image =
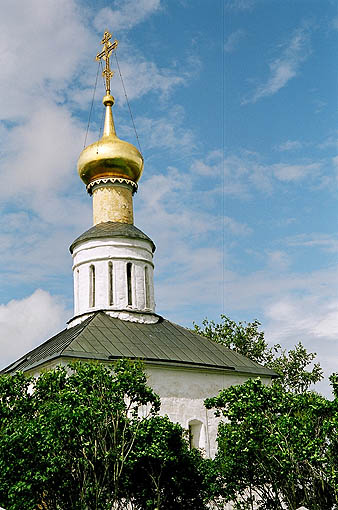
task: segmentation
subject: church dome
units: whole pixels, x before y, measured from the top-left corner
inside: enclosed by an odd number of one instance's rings
[[[114,97],[108,94],[103,98],[103,103],[106,108],[106,115],[103,135],[101,139],[86,147],[81,153],[78,160],[78,172],[80,177],[87,186],[95,181],[99,179],[125,179],[137,183],[141,176],[143,169],[143,158],[141,154],[135,146],[117,137],[113,120],[112,109],[114,102]]]

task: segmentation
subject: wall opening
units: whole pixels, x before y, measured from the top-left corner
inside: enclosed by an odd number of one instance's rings
[[[95,269],[94,265],[90,265],[89,272],[89,307],[95,307]]]
[[[203,424],[201,421],[197,420],[191,420],[189,423],[188,427],[189,431],[189,440],[190,448],[197,448],[201,449],[205,448],[205,444],[204,429]]]
[[[128,305],[132,306],[132,265],[131,263],[127,263],[126,269],[127,275],[127,285],[128,301]]]
[[[108,264],[108,301],[109,305],[113,305],[114,303],[114,296],[113,277],[113,265],[111,261]]]
[[[145,267],[145,307],[148,309],[150,309],[150,286],[149,273],[149,269],[146,265]]]
[[[79,300],[80,296],[79,289],[79,270],[77,267],[75,274],[75,313],[78,313],[79,307]]]

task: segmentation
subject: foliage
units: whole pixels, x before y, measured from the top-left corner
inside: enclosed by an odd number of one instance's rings
[[[280,345],[276,344],[270,347],[264,337],[264,332],[259,330],[261,324],[256,319],[252,322],[241,322],[237,323],[222,314],[220,324],[206,319],[202,322],[203,327],[194,324],[195,331],[248,357],[252,360],[276,371],[280,377],[276,382],[282,386],[286,391],[292,391],[295,393],[301,393],[308,390],[311,385],[321,380],[323,376],[322,370],[319,364],[315,363],[311,369],[308,369],[317,354],[308,352],[300,342],[292,349],[288,351],[282,349]]]
[[[216,323],[205,318],[202,323],[203,328],[194,323],[194,331],[211,339],[235,351],[240,353],[258,363],[265,365],[271,362],[274,358],[274,352],[280,348],[278,344],[270,349],[267,342],[264,337],[264,332],[259,330],[260,323],[256,320],[252,322],[241,322],[237,323],[226,316],[222,314],[220,323]]]
[[[335,492],[335,500],[338,501],[338,373],[335,373],[330,376],[330,380],[333,391],[334,396],[334,400],[332,403],[333,411],[333,416],[330,422],[328,442],[328,458],[330,470],[330,474]]]
[[[130,462],[129,483],[131,490],[131,501],[135,502],[140,510],[147,510],[153,507],[155,501],[155,509],[176,510],[202,510],[206,508],[205,502],[208,498],[208,490],[209,486],[208,479],[211,461],[203,458],[197,449],[190,450],[187,440],[183,437],[181,425],[170,422],[168,417],[156,416],[143,422],[135,449],[132,453]]]
[[[294,348],[288,351],[281,349],[277,356],[266,365],[278,373],[281,378],[275,382],[279,382],[285,390],[300,394],[309,390],[310,386],[320,381],[323,377],[323,372],[319,363],[314,363],[311,370],[307,370],[316,356],[316,353],[308,353],[304,346],[299,342]]]
[[[22,373],[0,376],[0,505],[9,510],[56,509],[125,509],[133,497],[131,481],[135,481],[136,474],[142,475],[144,491],[152,476],[156,482],[147,492],[147,506],[141,498],[133,503],[135,509],[163,509],[167,490],[179,490],[183,504],[185,499],[189,501],[195,497],[194,488],[186,495],[186,479],[181,483],[182,467],[180,456],[188,463],[192,480],[200,480],[198,470],[193,467],[190,453],[182,436],[182,429],[157,416],[160,404],[159,398],[146,383],[146,377],[140,364],[122,360],[115,363],[113,369],[97,363],[72,363],[67,369],[61,367],[44,373],[37,379],[25,377]],[[151,460],[147,474],[142,473],[142,460],[147,456]],[[147,449],[147,442],[153,446],[149,453]],[[203,499],[199,491],[196,497],[199,501]],[[167,475],[173,479],[166,480]]]
[[[337,483],[338,461],[337,447],[338,403],[337,395],[338,385],[338,375],[332,379],[336,396],[334,403],[313,392],[305,392],[298,394],[287,392],[279,385],[266,386],[259,379],[249,380],[243,384],[225,389],[216,397],[205,401],[207,409],[215,408],[217,413],[227,419],[219,425],[218,440],[218,452],[215,462],[219,475],[218,494],[226,501],[235,501],[238,509],[254,508],[258,504],[260,509],[269,510],[296,509],[302,505],[313,510],[332,510],[334,503],[338,505]]]

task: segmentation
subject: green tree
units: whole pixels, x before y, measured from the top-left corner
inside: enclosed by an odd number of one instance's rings
[[[288,351],[280,349],[270,362],[267,363],[266,366],[275,370],[280,377],[275,382],[280,384],[285,390],[300,394],[309,390],[311,386],[320,381],[323,377],[323,371],[319,363],[314,363],[311,368],[311,365],[316,356],[316,353],[309,353],[300,341],[294,348]]]
[[[219,424],[218,437],[218,452],[213,466],[218,473],[218,484],[215,491],[221,498],[219,505],[223,507],[224,502],[234,501],[238,509],[260,508],[266,510],[297,509],[301,504],[313,510],[331,510],[334,504],[338,505],[338,397],[338,376],[332,375],[331,380],[335,394],[333,403],[308,389],[322,378],[323,374],[319,363],[312,364],[316,354],[308,352],[300,342],[288,352],[277,343],[270,348],[258,321],[236,323],[222,314],[220,323],[204,320],[201,327],[195,325],[195,331],[240,353],[265,366],[275,370],[279,377],[269,386],[263,385],[260,380],[249,380],[242,385],[225,389],[216,398],[206,400],[207,409],[215,408],[217,414],[226,419]]]
[[[275,343],[271,348],[265,339],[264,332],[259,330],[260,322],[256,320],[252,322],[241,322],[237,323],[222,314],[220,324],[206,319],[202,322],[202,327],[195,324],[193,329],[197,332],[215,341],[248,357],[252,360],[276,371],[279,377],[275,382],[281,385],[285,390],[297,393],[301,393],[308,390],[312,384],[314,384],[323,378],[323,372],[318,362],[311,367],[311,364],[316,357],[316,353],[308,353],[300,341],[293,349],[287,351],[282,349],[280,345]]]
[[[0,505],[8,510],[57,509],[125,509],[128,502],[134,501],[134,509],[162,509],[163,492],[171,486],[164,476],[157,476],[158,471],[166,473],[168,463],[172,458],[171,477],[177,476],[175,488],[180,488],[180,479],[176,471],[180,465],[178,456],[183,455],[183,459],[190,459],[186,444],[182,438],[183,430],[164,420],[161,426],[155,426],[160,403],[159,398],[146,383],[146,377],[139,363],[121,360],[114,363],[113,369],[98,363],[72,363],[67,369],[61,367],[44,373],[37,379],[25,377],[22,373],[0,376]],[[145,477],[156,476],[161,490],[156,492],[156,483],[147,496],[147,507],[142,500],[135,501],[131,481],[135,479],[137,459],[141,458],[140,451],[146,452],[148,440],[153,446],[160,442],[162,447],[154,450],[162,453],[163,458],[154,460],[154,469]],[[164,449],[163,440],[173,429],[180,447],[169,442]],[[183,506],[185,497],[188,501],[195,496],[181,489]],[[191,467],[192,478],[199,473]]]
[[[212,478],[211,461],[203,458],[197,449],[190,450],[187,440],[180,425],[171,422],[168,417],[155,416],[143,422],[139,434],[137,444],[131,455],[128,485],[132,492],[130,500],[136,503],[140,510],[156,509],[171,510],[204,510],[210,494],[210,482]]]
[[[335,373],[330,376],[330,380],[333,391],[334,396],[334,400],[332,403],[333,411],[333,415],[330,423],[328,437],[328,464],[330,476],[332,480],[332,484],[334,488],[335,500],[338,503],[338,373]],[[338,508],[338,505],[335,506]]]
[[[313,510],[331,510],[334,504],[338,505],[337,484],[337,436],[338,414],[337,393],[334,403],[313,392],[305,392],[298,394],[287,392],[279,385],[266,386],[259,379],[249,380],[243,384],[225,389],[216,397],[205,400],[207,409],[215,408],[217,414],[222,416],[227,420],[220,423],[218,434],[218,451],[215,461],[215,466],[219,473],[217,494],[222,497],[224,502],[234,501],[237,509],[259,508],[266,510],[295,510],[302,505]],[[337,377],[334,381],[337,390]]]

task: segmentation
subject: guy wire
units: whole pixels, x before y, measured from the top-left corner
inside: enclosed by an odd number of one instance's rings
[[[221,170],[222,174],[222,313],[225,314],[225,184],[226,186],[225,177],[225,139],[226,135],[225,116],[226,91],[225,86],[226,86],[225,79],[225,52],[221,49],[222,66],[221,64],[222,73],[221,84],[222,90],[221,95],[222,121],[222,166]],[[222,33],[221,48],[223,49],[225,38],[225,17],[224,2],[221,0]]]
[[[104,116],[105,112],[105,108],[102,109],[102,110],[100,126],[99,133],[99,139],[97,143],[97,154],[98,152],[98,144],[101,137],[101,135],[103,124]],[[102,62],[100,59],[99,64],[101,68],[101,72],[102,70],[103,71],[103,68]],[[104,87],[105,87],[105,81],[103,76],[103,72],[102,73],[102,75]]]
[[[84,148],[85,148],[87,140],[89,129],[91,118],[93,107],[94,101],[97,85],[99,69],[99,65],[98,64],[96,78],[94,87],[91,105],[89,114],[86,132],[84,143]]]
[[[130,115],[135,133],[135,134],[140,152],[142,153],[142,151],[139,138],[137,132],[134,120],[129,102],[127,95],[126,90],[122,76],[122,75],[117,57],[117,56],[116,52],[114,52],[118,70],[119,72],[120,77],[124,92]]]

